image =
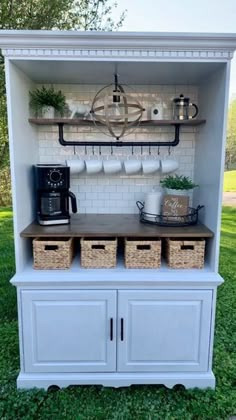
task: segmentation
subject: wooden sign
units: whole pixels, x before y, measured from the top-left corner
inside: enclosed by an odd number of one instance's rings
[[[174,220],[179,221],[183,220],[182,217],[177,217],[180,216],[184,216],[188,214],[189,201],[189,197],[187,196],[171,195],[165,195],[163,199],[162,214],[166,216],[170,216],[167,218],[170,220]]]

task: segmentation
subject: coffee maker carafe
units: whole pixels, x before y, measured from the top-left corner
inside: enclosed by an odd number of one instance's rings
[[[173,118],[176,120],[186,120],[195,118],[198,114],[198,108],[196,104],[190,102],[190,99],[181,94],[179,97],[173,99]],[[193,114],[189,113],[191,112],[191,108],[194,108],[194,112]]]
[[[69,199],[70,197],[72,212],[77,213],[77,204],[75,195],[69,191],[70,185],[70,168],[60,164],[39,164],[34,166],[35,174],[35,183],[37,199],[37,219],[40,225],[45,225],[66,224],[70,223],[69,204]]]

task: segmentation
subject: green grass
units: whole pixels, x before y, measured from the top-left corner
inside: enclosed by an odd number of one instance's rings
[[[226,171],[224,174],[224,192],[236,192],[236,170],[232,170],[230,171]]]
[[[0,343],[0,420],[41,420],[89,420],[173,420],[177,419],[186,420],[228,420],[230,416],[236,415],[236,318],[234,312],[236,297],[236,209],[225,207],[222,214],[222,226],[220,272],[226,281],[218,290],[213,370],[217,379],[217,385],[216,390],[186,390],[180,387],[170,390],[162,386],[135,386],[115,389],[96,386],[72,386],[67,389],[47,392],[40,390],[16,391],[16,378],[19,370],[18,339],[15,288],[8,283],[14,271],[12,237],[13,239],[11,210],[0,209]]]

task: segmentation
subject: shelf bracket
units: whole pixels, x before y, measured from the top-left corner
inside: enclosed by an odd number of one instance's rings
[[[112,146],[121,147],[125,147],[129,146],[134,147],[134,146],[167,147],[174,147],[178,145],[180,140],[179,136],[180,132],[180,127],[181,123],[176,123],[172,124],[175,128],[174,140],[170,141],[155,141],[151,142],[145,141],[123,141],[119,140],[113,141],[83,141],[85,140],[66,141],[64,138],[64,123],[60,122],[58,123],[59,137],[59,143],[63,146],[107,146],[114,147]]]

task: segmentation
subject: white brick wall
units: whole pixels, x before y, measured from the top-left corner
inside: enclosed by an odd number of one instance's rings
[[[141,154],[141,147],[133,147],[133,153],[131,147],[118,148],[114,147],[112,156],[110,147],[102,147],[100,155],[98,147],[80,147],[62,147],[58,141],[58,128],[54,126],[38,126],[38,134],[40,163],[64,163],[68,159],[99,159],[103,160],[110,159],[119,159],[123,161],[129,159],[176,159],[179,163],[179,168],[176,173],[193,177],[193,172],[196,128],[190,127],[181,128],[179,145],[170,149],[162,146],[159,150],[159,156],[157,147],[152,147],[150,156],[148,147],[144,147]],[[71,175],[71,189],[76,195],[80,213],[137,213],[136,201],[144,199],[145,193],[150,192],[153,187],[159,186],[159,182],[162,175],[158,172],[153,176],[136,175],[128,176],[123,171],[118,174],[109,176],[102,173],[94,176],[88,175],[84,172],[77,176]],[[164,119],[170,119],[172,111],[172,101],[174,97],[178,96],[182,93],[190,97],[191,101],[197,103],[197,95],[198,91],[195,86],[163,86],[133,86],[132,89],[137,93],[137,98],[146,109],[146,117],[150,119],[150,110],[153,105],[161,100],[165,102]],[[130,140],[167,141],[174,139],[174,131],[173,127],[156,128],[152,127],[139,128],[125,138]],[[96,85],[56,85],[56,88],[61,89],[65,94],[67,99],[72,99],[91,104],[93,97],[102,86]],[[65,128],[65,138],[69,140],[112,140],[93,126],[86,127],[71,126]]]

